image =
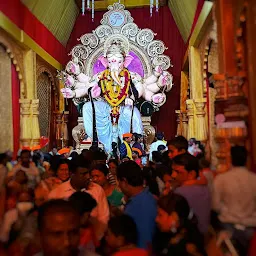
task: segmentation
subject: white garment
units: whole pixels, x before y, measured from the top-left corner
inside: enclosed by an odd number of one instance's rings
[[[15,165],[13,168],[13,170],[8,173],[8,177],[10,177],[15,176],[16,172],[20,170],[24,171],[26,174],[28,178],[28,187],[34,189],[38,183],[39,183],[41,179],[39,170],[38,169],[35,165],[34,163],[30,163],[30,167],[28,168],[24,167],[20,164]]]
[[[152,161],[153,161],[152,157],[152,153],[153,151],[157,151],[158,147],[158,146],[162,145],[166,146],[166,142],[165,142],[161,140],[157,140],[157,141],[152,143],[150,146],[150,151],[149,160]]]
[[[213,207],[219,214],[219,218],[221,222],[227,223],[238,224],[242,225],[246,227],[256,227],[256,174],[250,172],[247,168],[243,167],[233,167],[231,170],[223,174],[219,174],[215,179],[213,185]]]
[[[100,239],[102,238],[106,229],[109,218],[109,208],[106,196],[104,190],[97,184],[92,182],[91,181],[89,189],[85,191],[90,194],[97,202],[97,207],[92,210],[91,215],[93,218],[93,223],[97,237]],[[51,191],[48,196],[48,199],[68,199],[72,194],[76,192],[76,190],[71,186],[70,181],[69,179],[68,181],[64,182],[56,188]]]

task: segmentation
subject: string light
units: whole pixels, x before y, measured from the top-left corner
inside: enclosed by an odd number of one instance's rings
[[[85,0],[82,0],[82,14],[84,17],[85,11]]]

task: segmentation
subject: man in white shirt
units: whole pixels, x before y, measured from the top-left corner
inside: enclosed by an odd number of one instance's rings
[[[35,165],[35,163],[31,161],[31,154],[30,150],[25,150],[27,149],[23,150],[22,149],[20,156],[20,163],[19,163],[13,167],[12,172],[11,170],[8,174],[8,177],[12,177],[15,176],[16,172],[20,170],[24,171],[28,177],[28,187],[32,189],[34,189],[40,181],[41,180],[40,173],[38,169]]]
[[[166,141],[164,141],[164,136],[162,132],[158,132],[156,135],[157,141],[152,143],[150,146],[150,151],[149,160],[152,161],[153,161],[152,156],[152,152],[154,151],[158,151],[158,146],[162,145],[166,146]]]
[[[216,177],[213,184],[213,209],[217,212],[219,221],[223,224],[224,227],[229,229],[232,228],[233,235],[239,232],[240,234],[238,239],[244,241],[243,244],[245,247],[252,230],[249,228],[256,227],[256,174],[250,171],[246,168],[247,152],[244,146],[235,146],[231,148],[232,168],[227,172]],[[241,236],[241,231],[245,234]]]
[[[90,181],[89,165],[82,156],[79,156],[71,166],[71,171],[73,172],[71,176],[70,180],[63,183],[49,193],[48,199],[68,199],[74,192],[79,191],[85,191],[89,193],[97,202],[97,207],[92,211],[91,215],[96,234],[99,239],[102,238],[106,229],[109,218],[109,208],[106,196],[104,190],[98,185]]]

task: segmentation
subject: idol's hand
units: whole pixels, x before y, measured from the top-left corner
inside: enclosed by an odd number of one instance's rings
[[[129,98],[126,98],[125,101],[125,105],[128,106],[133,106],[133,100]]]
[[[73,91],[69,88],[64,88],[60,90],[64,98],[73,98],[75,96],[75,92]]]
[[[162,103],[165,99],[166,98],[165,94],[161,93],[160,93],[153,95],[152,98],[153,103],[158,104]]]

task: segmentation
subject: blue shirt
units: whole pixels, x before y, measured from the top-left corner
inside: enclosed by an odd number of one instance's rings
[[[140,248],[148,249],[148,245],[152,243],[152,239],[154,234],[156,225],[155,224],[155,220],[157,213],[157,204],[155,199],[152,194],[147,190],[149,189],[144,189],[143,191],[135,196],[130,198],[126,206],[125,210],[125,214],[126,214],[133,218],[137,226],[138,236],[138,242],[137,246]]]

